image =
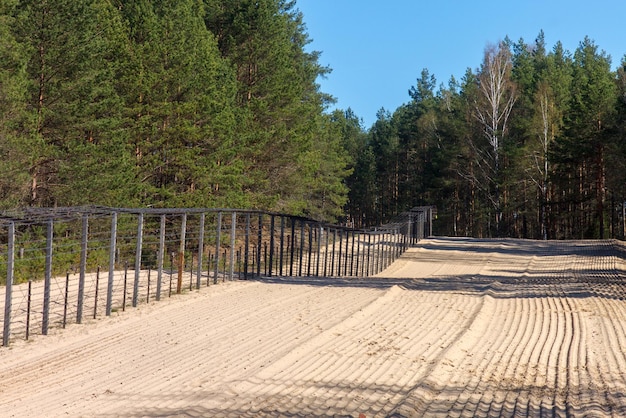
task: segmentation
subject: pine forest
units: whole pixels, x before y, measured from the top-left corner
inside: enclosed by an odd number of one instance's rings
[[[264,209],[361,227],[382,223],[415,206],[437,206],[435,232],[439,235],[547,239],[624,238],[626,203],[626,55],[615,71],[611,58],[591,38],[582,39],[575,51],[565,50],[560,42],[547,46],[541,31],[533,41],[505,39],[484,47],[483,62],[469,63],[464,78],[440,83],[427,69],[417,70],[415,86],[408,86],[407,102],[393,111],[381,109],[374,124],[368,128],[351,109],[331,110],[335,98],[321,91],[318,81],[333,70],[320,64],[320,52],[310,52],[305,19],[294,0],[0,0],[0,209],[92,205],[120,207],[208,207]]]

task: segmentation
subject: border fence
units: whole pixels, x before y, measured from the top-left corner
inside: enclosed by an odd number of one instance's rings
[[[114,312],[228,280],[276,276],[307,277],[367,277],[381,272],[413,244],[432,233],[432,219],[435,213],[433,207],[419,207],[402,214],[386,225],[364,230],[323,223],[306,218],[262,211],[227,209],[128,209],[91,207],[32,208],[0,212],[0,312],[3,312],[2,345],[7,346],[12,338],[28,339],[32,332],[47,336],[51,327],[61,327]]]

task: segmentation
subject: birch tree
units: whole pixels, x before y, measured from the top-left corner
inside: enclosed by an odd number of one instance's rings
[[[567,109],[567,102],[569,98],[569,89],[571,82],[571,62],[566,56],[560,43],[558,43],[553,52],[547,56],[546,67],[539,77],[534,99],[535,105],[534,125],[536,142],[532,144],[535,148],[531,154],[535,174],[531,174],[532,180],[540,191],[540,226],[542,239],[548,239],[547,210],[549,202],[549,185],[551,168],[550,153],[553,143],[563,130],[564,124],[564,115]]]
[[[478,150],[483,161],[479,164],[486,168],[489,185],[482,185],[490,190],[488,195],[495,211],[495,217],[496,229],[499,230],[502,213],[502,208],[500,184],[501,180],[501,152],[502,142],[506,134],[510,115],[516,100],[516,90],[515,85],[511,78],[512,61],[511,53],[507,45],[502,42],[496,46],[488,46],[485,51],[483,62],[478,75],[478,81],[479,93],[474,104],[474,115],[481,125],[483,134],[488,146],[488,150]]]

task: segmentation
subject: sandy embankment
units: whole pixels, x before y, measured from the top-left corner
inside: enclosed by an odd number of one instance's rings
[[[626,308],[623,263],[613,242],[542,242],[511,240],[434,239],[423,241],[377,278],[363,280],[307,279],[228,282],[93,321],[26,342],[18,341],[0,351],[0,409],[6,416],[234,416],[492,416],[555,416],[565,415],[626,416]]]

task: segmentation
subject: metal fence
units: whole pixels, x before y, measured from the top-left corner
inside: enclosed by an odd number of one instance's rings
[[[378,274],[430,229],[430,209],[417,208],[400,216],[392,223],[368,230],[356,230],[343,226],[325,224],[310,219],[268,212],[227,209],[128,209],[93,207],[73,207],[69,208],[27,209],[0,213],[0,312],[4,312],[1,343],[6,347],[12,338],[29,338],[32,332],[46,335],[51,327],[61,327],[114,312],[228,280],[267,276],[363,277]]]

